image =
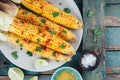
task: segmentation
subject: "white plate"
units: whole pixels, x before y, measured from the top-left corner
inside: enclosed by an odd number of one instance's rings
[[[0,41],[0,48],[3,53],[7,59],[13,63],[14,64],[26,70],[37,72],[42,72],[54,69],[58,67],[59,67],[64,64],[64,62],[50,61],[49,60],[49,64],[46,66],[42,66],[38,69],[36,69],[34,65],[35,61],[35,60],[39,58],[39,56],[35,55],[34,55],[31,57],[30,57],[27,55],[25,50],[20,50],[20,48],[13,45],[12,44]],[[70,8],[72,12],[71,13],[72,15],[81,21],[82,21],[82,18],[80,12],[78,8],[73,0],[46,0],[49,2],[61,9],[63,10],[65,8]],[[79,30],[72,30],[72,31],[78,38],[78,40],[77,41],[71,42],[69,43],[75,48],[73,49],[77,50],[80,44],[82,38],[83,30],[83,29]],[[19,55],[18,59],[16,60],[11,56],[11,52],[12,52],[14,51],[18,51],[18,55]],[[59,4],[62,3],[62,5]]]

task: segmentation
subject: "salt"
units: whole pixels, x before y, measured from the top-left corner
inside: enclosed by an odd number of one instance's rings
[[[95,66],[97,58],[93,55],[91,54],[86,54],[86,56],[85,54],[81,60],[83,60],[81,62],[84,67],[87,68]]]

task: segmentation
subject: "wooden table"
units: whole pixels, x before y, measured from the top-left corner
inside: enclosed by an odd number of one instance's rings
[[[77,55],[73,57],[73,60],[69,62],[62,66],[70,66],[76,69],[81,73],[84,80],[120,80],[120,41],[120,19],[120,0],[81,0],[75,0],[75,1],[83,15],[84,28],[83,41],[80,47],[77,52]],[[98,67],[98,68],[93,71],[84,71],[80,68],[79,63],[79,59],[80,55],[82,52],[82,50],[86,50],[93,51],[99,56],[100,63]],[[14,66],[16,66],[11,63],[0,53],[0,80],[9,80],[8,76],[7,78],[7,73],[9,68]],[[33,75],[39,76],[39,80],[50,80],[51,76],[55,70],[50,71],[41,73],[31,72],[23,70],[25,74],[25,80],[27,80],[33,76],[35,76]],[[93,11],[95,14],[90,17],[87,15],[91,12],[89,11]],[[96,35],[95,29],[97,29],[97,33],[101,32],[100,33],[99,35]]]

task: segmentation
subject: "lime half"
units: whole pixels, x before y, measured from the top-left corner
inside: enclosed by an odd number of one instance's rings
[[[44,66],[48,65],[48,64],[47,60],[43,59],[37,59],[35,62],[35,66],[37,70],[38,68],[39,70],[40,66],[44,65]]]
[[[35,76],[30,79],[31,80],[38,80],[38,76]]]
[[[24,75],[23,71],[16,67],[12,67],[14,68],[9,68],[8,75],[11,80],[23,80],[24,79]]]

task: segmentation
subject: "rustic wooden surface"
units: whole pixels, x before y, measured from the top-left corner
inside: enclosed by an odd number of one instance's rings
[[[84,71],[82,72],[83,78],[85,80],[105,80],[105,75],[106,77],[105,71],[106,73],[105,68],[105,61],[104,57],[105,53],[105,44],[104,46],[105,42],[105,35],[104,30],[105,32],[104,22],[105,18],[104,20],[104,11],[105,1],[103,0],[83,0],[83,12],[84,28],[83,43],[83,50],[85,50],[94,51],[99,57],[100,55],[99,59],[100,57],[100,63],[98,67],[98,68],[93,71]],[[94,29],[96,29],[96,28],[100,30],[101,32],[102,30],[102,34],[97,36],[96,37],[93,33]],[[95,13],[92,17],[88,17],[89,11],[90,10],[91,10],[95,12]]]
[[[105,30],[106,34],[106,51],[107,49],[106,54],[106,61],[105,59],[106,63],[106,71],[107,77],[106,75],[106,80],[120,80],[120,34],[119,36],[120,32],[120,0],[106,0],[106,5],[105,12],[106,16],[105,19],[106,23],[105,21],[106,27],[106,32]]]
[[[0,80],[9,80],[8,76],[6,75],[8,75],[7,72],[8,74],[8,69],[15,66],[16,65],[14,65],[6,59],[2,53],[0,51]],[[50,80],[50,79],[52,75],[55,70],[53,70],[45,72],[40,73],[27,71],[22,69],[24,71],[25,75],[25,80],[29,80],[32,76],[39,76],[39,80]],[[81,72],[81,69],[79,65],[79,60],[82,48],[80,47],[77,52],[77,55],[73,57],[72,61],[69,62],[62,66],[69,66],[74,68],[80,72]],[[82,13],[82,0],[75,0],[75,1],[79,8]]]

